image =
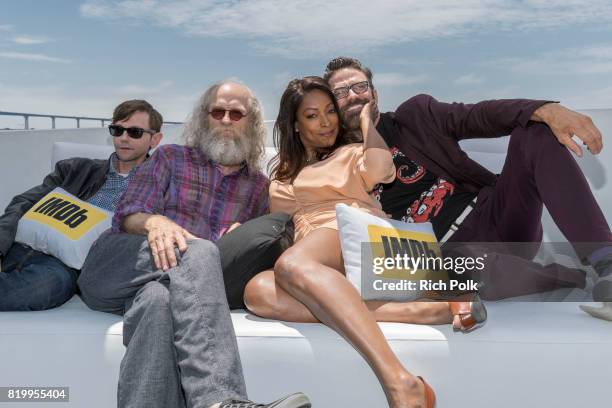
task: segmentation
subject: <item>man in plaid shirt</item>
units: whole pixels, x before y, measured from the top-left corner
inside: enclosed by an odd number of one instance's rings
[[[84,300],[91,309],[124,315],[124,340],[127,350],[121,366],[118,393],[118,407],[232,407],[241,402],[241,407],[263,407],[247,400],[242,370],[224,287],[218,249],[213,242],[237,225],[268,212],[268,180],[258,166],[264,152],[265,129],[259,102],[248,88],[238,83],[225,81],[212,86],[202,96],[185,128],[185,146],[167,145],[160,147],[137,172],[115,213],[112,230],[101,237],[91,249],[78,282]],[[299,393],[288,396],[265,407],[286,408],[311,407],[305,395]]]

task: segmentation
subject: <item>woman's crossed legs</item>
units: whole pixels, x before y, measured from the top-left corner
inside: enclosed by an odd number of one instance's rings
[[[406,370],[391,349],[377,323],[377,319],[382,321],[439,324],[452,322],[452,316],[447,302],[411,303],[371,302],[364,303],[357,291],[345,277],[338,232],[328,228],[318,228],[285,252],[276,263],[274,270],[261,273],[250,281],[245,292],[245,303],[252,312],[264,317],[301,322],[322,322],[340,334],[361,353],[377,375],[386,394],[390,406],[394,408],[424,406],[424,385]]]

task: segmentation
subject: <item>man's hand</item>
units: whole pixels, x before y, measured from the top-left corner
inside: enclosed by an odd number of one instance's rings
[[[574,135],[578,137],[592,154],[598,154],[603,147],[601,133],[595,125],[590,117],[568,109],[557,103],[547,103],[536,110],[532,115],[531,120],[542,122],[546,123],[560,142],[581,158],[583,154],[581,147],[572,139]]]
[[[153,215],[148,218],[145,223],[145,229],[147,230],[148,242],[151,249],[156,267],[165,271],[178,265],[175,252],[175,247],[178,247],[179,251],[183,252],[187,250],[187,239],[199,239],[186,230],[166,217],[159,215]]]

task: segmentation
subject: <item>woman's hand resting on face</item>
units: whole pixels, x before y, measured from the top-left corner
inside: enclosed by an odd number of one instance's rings
[[[372,100],[363,106],[360,115],[360,127],[362,132],[364,144],[366,144],[367,139],[370,132],[374,125],[371,118],[372,106]]]

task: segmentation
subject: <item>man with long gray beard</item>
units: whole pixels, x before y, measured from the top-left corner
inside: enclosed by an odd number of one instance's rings
[[[225,81],[212,86],[202,96],[184,130],[185,146],[167,145],[160,147],[138,171],[116,211],[112,229],[95,243],[86,261],[78,282],[84,302],[94,310],[124,315],[124,340],[127,350],[121,365],[118,392],[118,407],[185,407],[218,408],[243,407],[306,408],[311,406],[305,394],[294,394],[267,405],[248,402],[238,349],[225,293],[218,248],[213,242],[237,225],[268,212],[268,179],[259,169],[258,163],[264,151],[265,130],[259,103],[249,88],[235,82]]]

